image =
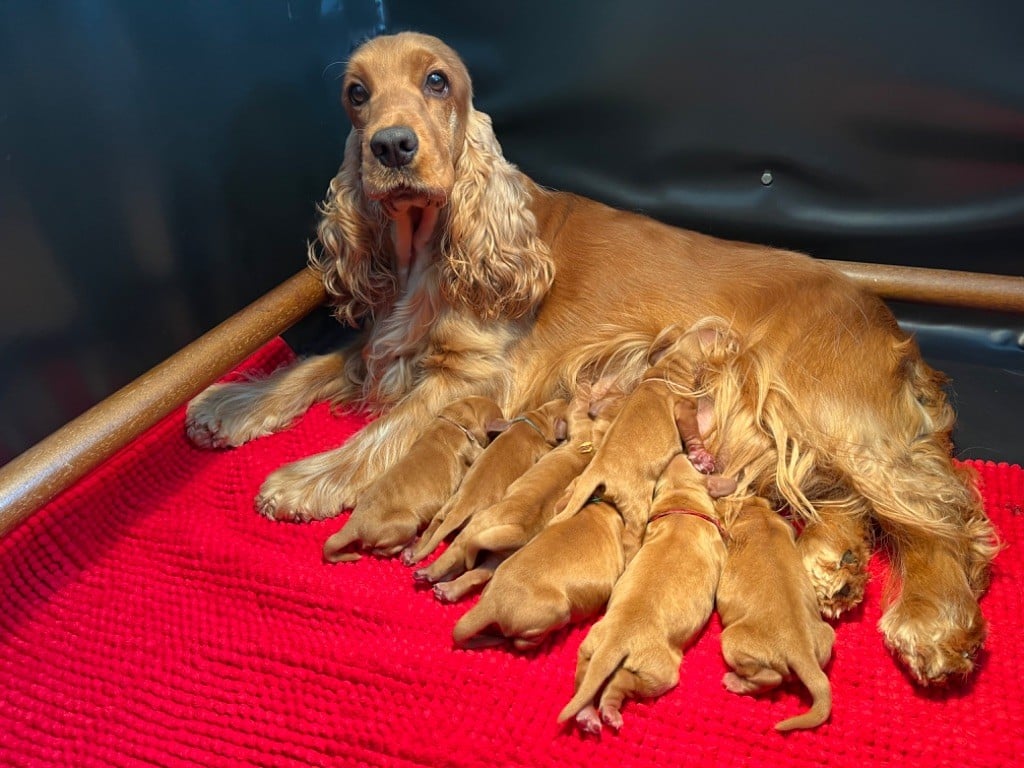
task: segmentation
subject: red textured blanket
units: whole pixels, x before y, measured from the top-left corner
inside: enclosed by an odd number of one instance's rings
[[[302,525],[270,522],[254,513],[251,501],[266,473],[287,462],[339,444],[363,422],[316,407],[291,430],[228,452],[194,450],[185,439],[179,410],[0,542],[0,765],[225,765],[524,766],[819,766],[1011,766],[1024,755],[1024,705],[1017,663],[1024,654],[1022,623],[1024,471],[1019,467],[975,462],[988,509],[1005,543],[983,606],[992,626],[978,674],[965,686],[935,693],[915,687],[887,653],[876,630],[885,562],[876,556],[865,604],[839,624],[830,676],[835,690],[832,721],[815,731],[778,735],[771,726],[809,706],[797,685],[755,700],[724,691],[717,619],[685,655],[680,686],[657,701],[627,704],[622,733],[586,738],[554,721],[571,693],[575,656],[586,627],[563,631],[540,651],[525,656],[502,650],[454,650],[450,630],[467,605],[442,605],[416,586],[400,562],[370,559],[332,566],[321,563],[321,545],[342,520]],[[270,369],[292,354],[277,341],[248,362],[255,369]]]

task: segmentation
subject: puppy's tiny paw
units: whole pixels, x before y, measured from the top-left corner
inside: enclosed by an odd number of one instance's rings
[[[690,461],[697,470],[704,474],[711,474],[715,471],[716,463],[714,456],[710,452],[703,448],[697,448],[688,452],[688,457]]]
[[[404,565],[409,566],[415,565],[417,561],[415,559],[412,548],[412,544],[403,550],[400,555],[400,560]],[[419,580],[423,569],[420,569],[413,573],[414,579]]]
[[[601,707],[600,712],[603,723],[617,732],[623,727],[623,719],[619,708],[607,705]]]
[[[734,672],[726,672],[722,679],[722,684],[729,692],[741,695],[747,695],[752,693],[757,687],[747,680]]]
[[[721,475],[712,475],[708,477],[707,484],[708,495],[715,499],[723,497],[733,493],[736,489],[738,484],[735,477],[728,477]]]
[[[458,600],[458,596],[452,592],[451,585],[449,582],[442,582],[434,585],[432,590],[435,597],[439,602],[448,603],[453,603]]]
[[[592,735],[600,735],[602,728],[602,720],[596,708],[592,705],[587,705],[576,715],[575,720],[577,727],[584,733]]]

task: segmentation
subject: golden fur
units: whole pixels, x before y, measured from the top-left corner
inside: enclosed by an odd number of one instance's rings
[[[457,623],[452,633],[456,643],[469,647],[498,644],[508,638],[515,647],[522,650],[536,647],[553,631],[595,615],[603,609],[625,565],[622,545],[623,525],[621,515],[612,504],[595,500],[565,520],[552,522],[527,544],[498,565],[478,601]]]
[[[324,546],[324,558],[330,562],[350,561],[359,559],[358,549],[368,550],[378,555],[389,556],[401,551],[434,516],[457,490],[466,472],[491,441],[486,426],[502,419],[502,413],[496,403],[484,397],[469,397],[445,407],[410,448],[409,452],[388,471],[361,491],[352,514],[341,529],[327,540]]]
[[[592,733],[600,732],[603,723],[618,731],[622,725],[621,708],[626,698],[656,697],[676,686],[684,649],[706,625],[713,611],[715,594],[726,553],[720,530],[716,527],[717,511],[705,487],[708,478],[699,473],[682,453],[671,460],[658,482],[642,546],[614,587],[604,616],[591,628],[579,650],[574,695],[559,715],[560,723],[574,717],[581,730]],[[706,520],[689,512],[705,514]]]
[[[566,437],[567,423],[566,419],[567,401],[555,399],[512,420],[500,424],[501,433],[495,438],[469,471],[455,495],[440,509],[416,543],[410,546],[403,555],[403,560],[408,566],[417,563],[432,553],[447,537],[461,528],[479,512],[502,500],[511,485]]]
[[[331,184],[309,263],[322,276],[340,320],[364,325],[364,337],[344,351],[305,360],[262,381],[218,386],[194,398],[187,412],[188,433],[198,446],[231,446],[284,427],[319,399],[383,414],[340,448],[283,467],[269,476],[257,497],[257,508],[270,518],[305,519],[329,517],[354,503],[360,490],[399,459],[435,413],[454,400],[474,394],[494,398],[506,413],[521,413],[618,364],[623,383],[639,380],[647,361],[616,351],[623,338],[651,342],[669,325],[687,329],[703,318],[718,317],[741,351],[708,368],[697,385],[707,399],[708,446],[742,484],[813,520],[819,499],[846,515],[872,515],[892,552],[896,578],[880,625],[887,643],[923,683],[968,673],[986,630],[978,605],[996,548],[993,531],[968,476],[951,463],[949,436],[954,417],[941,388],[942,378],[922,362],[915,342],[899,329],[884,304],[823,263],[792,252],[709,237],[537,185],[503,158],[488,117],[473,108],[471,78],[457,55],[439,40],[411,32],[369,40],[350,57],[343,88],[352,126],[341,169]],[[398,169],[382,166],[369,147],[378,130],[397,124],[415,129],[420,143],[412,162]]]
[[[817,727],[829,718],[832,703],[831,686],[822,668],[831,657],[834,635],[832,627],[821,619],[814,590],[797,552],[792,527],[771,508],[767,501],[756,497],[740,505],[720,501],[720,516],[727,520],[728,541],[727,554],[716,594],[716,604],[723,628],[721,637],[722,653],[733,672],[726,673],[722,682],[729,691],[744,694],[755,694],[775,687],[795,675],[810,691],[813,701],[810,711],[775,724],[778,731]]]
[[[438,599],[453,602],[486,583],[497,564],[527,543],[548,523],[554,512],[555,504],[570,483],[588,464],[607,427],[607,416],[601,413],[596,420],[590,417],[591,402],[589,397],[576,397],[567,412],[568,440],[543,456],[519,478],[510,485],[506,494],[500,501],[475,513],[442,554],[428,566],[413,573],[417,580],[434,583],[434,594]],[[493,554],[489,557],[477,559],[481,552]]]
[[[575,514],[594,493],[613,503],[623,517],[625,528],[624,552],[628,563],[639,547],[647,521],[656,482],[670,461],[683,447],[682,434],[697,434],[696,407],[690,398],[680,395],[680,391],[692,388],[694,363],[700,351],[697,346],[698,332],[688,332],[675,342],[669,335],[654,342],[647,359],[652,363],[631,393],[627,395],[594,458],[559,502],[556,521]],[[714,465],[702,446],[690,454]]]

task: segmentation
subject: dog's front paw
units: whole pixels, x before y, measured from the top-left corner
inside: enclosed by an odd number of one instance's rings
[[[257,512],[271,519],[301,522],[331,518],[354,506],[356,494],[349,481],[351,474],[346,463],[331,460],[335,451],[287,465],[270,474],[263,484],[255,500]]]
[[[882,617],[879,624],[887,646],[906,666],[915,679],[923,685],[946,683],[951,678],[963,678],[971,674],[975,666],[974,660],[986,637],[986,624],[976,603],[971,601],[961,606],[941,605],[903,595]]]
[[[260,408],[255,395],[256,384],[249,382],[213,384],[190,401],[186,409],[185,422],[186,435],[193,444],[200,448],[215,449],[238,447],[251,440],[269,434],[285,427],[290,422]]]

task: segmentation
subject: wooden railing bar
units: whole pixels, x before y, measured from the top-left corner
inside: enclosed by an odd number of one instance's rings
[[[6,534],[35,511],[226,372],[323,303],[325,295],[321,282],[310,270],[304,270],[8,463],[0,469],[0,536]],[[860,285],[886,299],[1024,313],[1024,277],[839,261],[830,262]]]
[[[14,459],[0,469],[0,537],[11,530],[36,510],[253,353],[323,303],[325,295],[321,280],[307,269],[297,274]]]

